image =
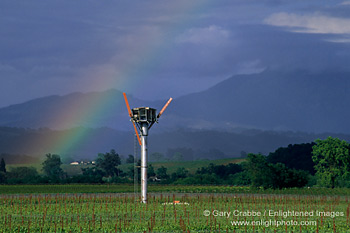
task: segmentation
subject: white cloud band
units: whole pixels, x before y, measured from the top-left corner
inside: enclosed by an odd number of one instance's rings
[[[297,32],[311,33],[330,34],[350,34],[350,19],[344,18],[339,18],[322,15],[318,14],[308,15],[300,15],[293,13],[280,12],[282,13],[276,13],[271,15],[263,21],[270,25],[284,27],[289,27],[292,31]]]

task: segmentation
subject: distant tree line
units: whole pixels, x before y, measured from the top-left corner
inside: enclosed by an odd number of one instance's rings
[[[155,169],[150,163],[148,167],[148,175],[151,183],[155,182],[163,184],[196,184],[200,185],[213,184],[248,186],[277,189],[295,187],[313,186],[314,185],[331,188],[340,187],[350,187],[350,145],[345,141],[330,137],[324,140],[319,139],[312,143],[297,144],[279,148],[274,152],[266,156],[259,154],[245,154],[246,160],[239,164],[216,165],[212,163],[205,167],[201,167],[193,174],[181,166],[174,172],[168,175],[168,169],[162,166]],[[0,183],[15,184],[60,183],[132,183],[137,172],[137,178],[140,179],[140,160],[135,161],[134,156],[130,155],[124,160],[126,164],[130,164],[126,172],[119,169],[123,160],[115,150],[98,154],[95,166],[83,167],[80,175],[68,176],[61,167],[62,163],[59,155],[51,154],[46,154],[46,158],[42,165],[42,175],[33,167],[14,167],[7,171],[4,158],[0,162]],[[161,153],[154,153],[154,158],[162,158]]]
[[[239,164],[217,165],[211,164],[207,167],[203,167],[197,170],[195,174],[190,174],[183,168],[178,168],[177,171],[167,178],[167,183],[184,184],[216,184],[239,185],[248,185],[257,187],[277,189],[295,187],[314,186],[327,187],[331,188],[340,187],[350,187],[350,144],[343,140],[336,138],[329,137],[324,140],[317,139],[315,142],[309,143],[291,145],[279,148],[274,152],[266,156],[259,154],[247,154],[246,161]]]

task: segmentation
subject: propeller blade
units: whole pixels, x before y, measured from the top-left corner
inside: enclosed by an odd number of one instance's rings
[[[162,115],[165,110],[173,99],[171,98],[170,98],[159,113],[157,117],[158,118]]]
[[[129,105],[127,98],[125,93],[123,92],[124,99],[128,110],[129,116],[132,118],[133,117],[132,112]]]
[[[124,99],[127,107],[128,111],[130,117],[133,118],[133,115],[128,102],[127,98],[125,93],[123,92]],[[131,119],[132,122],[134,127],[135,133],[137,137],[138,141],[141,147],[142,144],[139,134],[137,130],[137,128],[135,124],[134,120]]]
[[[138,132],[134,121],[132,121],[135,131],[135,133],[137,137],[138,141],[141,147],[142,143]]]

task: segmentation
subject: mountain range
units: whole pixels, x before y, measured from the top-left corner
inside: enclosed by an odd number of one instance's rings
[[[286,72],[267,71],[257,74],[234,76],[205,91],[177,98],[169,112],[175,116],[177,120],[181,119],[180,123],[192,120],[192,124],[204,128],[219,128],[224,129],[240,127],[270,130],[286,130],[319,133],[323,132],[342,133],[350,133],[350,111],[348,107],[350,100],[350,74],[329,72],[319,73],[311,73],[304,71]]]
[[[350,111],[348,107],[350,100],[350,74],[333,72],[313,73],[306,71],[285,72],[266,70],[258,74],[236,75],[204,91],[175,98],[160,120],[160,125],[152,128],[153,152],[159,151],[163,153],[172,148],[192,148],[194,158],[215,150],[224,157],[236,155],[242,151],[268,153],[280,146],[285,146],[291,143],[309,142],[319,137],[330,135],[339,135],[343,138],[349,140],[350,128]],[[28,147],[42,149],[30,151],[30,154],[44,154],[49,149],[39,143],[39,137],[54,141],[57,134],[64,135],[73,130],[89,132],[89,144],[85,141],[69,153],[82,157],[90,151],[90,157],[97,152],[104,152],[116,146],[124,154],[133,153],[133,130],[127,112],[121,91],[112,89],[104,92],[76,93],[62,96],[49,96],[6,107],[0,109],[0,153],[26,153]],[[160,110],[167,100],[155,101],[144,101],[128,95],[131,107],[149,106]],[[16,146],[16,140],[21,142],[21,147]],[[15,131],[12,127],[23,128]]]
[[[320,133],[324,132],[341,133],[350,133],[350,111],[348,105],[350,101],[350,74],[329,72],[319,73],[310,73],[305,71],[287,72],[267,71],[261,73],[246,75],[236,75],[204,91],[183,96],[175,99],[162,117],[162,129],[188,128],[195,129],[229,130],[241,127],[246,128],[268,130],[287,130]],[[0,109],[0,126],[38,128],[45,127],[53,129],[68,129],[74,127],[108,127],[120,130],[130,130],[127,112],[121,91],[111,89],[104,92],[74,93],[63,96],[50,96],[33,100],[23,103],[6,107]],[[129,102],[132,107],[147,106],[160,109],[166,101],[145,101],[129,96]],[[102,110],[97,110],[89,103],[96,103],[106,105]],[[93,117],[85,117],[88,113]],[[81,108],[81,113],[75,110]],[[95,111],[101,111],[97,115]]]

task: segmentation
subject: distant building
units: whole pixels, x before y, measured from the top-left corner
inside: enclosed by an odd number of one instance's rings
[[[149,180],[155,182],[159,182],[162,180],[160,179],[159,178],[155,176],[151,176],[150,178],[149,176]]]
[[[78,162],[80,161],[75,161],[70,163],[70,165],[76,166],[77,165],[91,165],[89,164],[94,165],[96,165],[96,162],[94,161],[87,161],[81,160],[83,161]]]

